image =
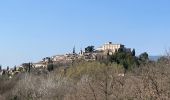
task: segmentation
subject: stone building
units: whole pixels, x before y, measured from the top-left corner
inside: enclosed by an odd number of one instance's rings
[[[129,48],[125,48],[125,46],[121,44],[113,44],[112,42],[109,42],[105,43],[105,44],[101,46],[96,49],[98,51],[108,52],[109,50],[109,53],[113,53],[112,54],[119,50],[121,48],[125,51],[129,52],[130,51],[132,50]]]
[[[34,62],[32,67],[35,68],[46,68],[47,67],[47,63],[43,61],[38,61],[40,62],[35,63]]]

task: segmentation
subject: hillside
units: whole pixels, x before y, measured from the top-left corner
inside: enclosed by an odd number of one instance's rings
[[[4,77],[1,77],[0,86],[0,100],[58,100],[108,100],[131,99],[155,99],[153,100],[161,99],[165,99],[169,98],[170,89],[169,88],[169,75],[170,77],[169,69],[170,63],[165,61],[155,62],[148,62],[147,64],[136,67],[132,70],[125,73],[123,66],[113,63],[104,63],[93,61],[88,62],[81,61],[83,62],[76,62],[73,64],[68,66],[67,69],[61,66],[49,73],[39,73],[38,75],[34,73],[24,73],[20,74],[9,80]]]
[[[143,100],[152,99],[156,100],[165,99],[169,99],[170,95],[170,88],[169,80],[170,72],[169,74],[170,66],[170,60],[168,56],[162,57],[157,61],[153,61],[149,59],[149,55],[145,52],[141,54],[137,57],[135,54],[135,49],[131,50],[126,48],[122,45],[118,48],[115,49],[108,45],[112,45],[110,42],[109,44],[104,44],[113,49],[106,50],[102,49],[94,50],[94,46],[88,46],[84,52],[80,52],[79,54],[75,53],[73,48],[73,53],[64,55],[58,55],[50,57],[43,58],[41,62],[35,63],[26,63],[22,64],[22,67],[15,67],[12,69],[2,70],[2,74],[0,77],[0,100],[111,100],[138,99]]]

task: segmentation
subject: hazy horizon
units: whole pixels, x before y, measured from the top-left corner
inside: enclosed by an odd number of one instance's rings
[[[82,47],[82,49],[89,45],[93,45],[97,47],[101,45],[106,42],[111,41],[114,43],[120,43],[124,45],[129,48],[135,48],[138,55],[143,52],[148,52],[152,56],[163,55],[166,49],[170,48],[170,27],[170,0],[144,0],[140,1],[134,0],[123,0],[119,1],[113,0],[88,0],[84,1],[76,0],[52,0],[48,1],[44,0],[15,0],[13,1],[0,1],[0,47],[1,45],[0,54],[0,64],[5,67],[10,66],[18,65],[24,62],[31,62],[41,60],[43,57],[72,52],[73,47],[76,46],[77,53]]]

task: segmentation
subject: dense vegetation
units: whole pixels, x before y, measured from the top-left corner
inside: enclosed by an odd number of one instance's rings
[[[60,66],[49,65],[49,71],[43,71],[39,72],[35,71],[30,71],[30,69],[26,72],[21,73],[10,79],[5,75],[0,77],[0,100],[122,100],[126,99],[131,100],[135,99],[144,100],[150,100],[170,99],[170,59],[167,57],[163,57],[156,61],[149,61],[147,53],[142,53],[139,57],[135,57],[135,50],[132,52],[126,53],[120,50],[115,53],[115,54],[110,56],[108,55],[107,59],[103,59],[103,61],[76,61],[70,65],[64,66],[60,65]]]

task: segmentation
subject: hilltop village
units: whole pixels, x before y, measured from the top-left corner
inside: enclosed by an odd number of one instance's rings
[[[113,44],[112,42],[108,42],[106,43],[105,43],[99,47],[95,49],[94,50],[94,46],[89,46],[84,49],[86,50],[80,50],[80,52],[78,53],[75,52],[75,47],[73,48],[73,52],[71,53],[66,54],[62,55],[57,55],[50,57],[46,57],[41,60],[41,61],[34,63],[23,63],[23,64],[19,66],[14,66],[16,67],[12,68],[7,67],[7,69],[3,70],[0,69],[0,75],[7,74],[11,77],[13,77],[12,76],[24,71],[28,71],[28,72],[32,69],[47,69],[47,67],[50,63],[51,64],[65,65],[73,63],[75,61],[82,60],[89,61],[93,61],[103,59],[108,55],[112,55],[120,49],[126,52],[131,52],[131,50],[130,48],[126,48],[125,45],[121,44]],[[53,69],[52,67],[51,69]]]
[[[79,50],[81,51],[77,54],[75,51],[75,48],[73,48],[73,52],[71,53],[66,54],[62,55],[57,55],[50,57],[43,58],[42,61],[35,63],[33,63],[33,67],[36,68],[43,67],[47,67],[47,64],[51,62],[56,63],[72,63],[73,61],[80,60],[91,61],[99,59],[100,56],[104,56],[108,54],[108,52],[110,56],[111,55],[113,54],[121,48],[125,51],[130,52],[131,52],[131,49],[130,48],[126,48],[124,45],[120,44],[114,44],[111,42],[109,42],[104,44],[100,47],[98,47],[95,51],[94,46],[89,46],[86,48],[85,48],[84,52],[83,50]]]

